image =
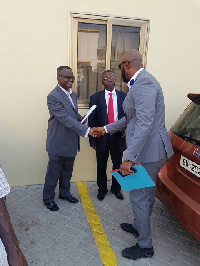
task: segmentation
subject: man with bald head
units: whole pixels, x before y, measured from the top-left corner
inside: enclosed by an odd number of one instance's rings
[[[98,128],[98,132],[112,134],[122,129],[126,129],[126,136],[127,148],[124,159],[119,169],[123,175],[132,174],[131,167],[133,163],[140,162],[154,182],[156,183],[158,173],[165,163],[167,159],[173,155],[172,148],[165,124],[165,109],[162,89],[156,78],[146,71],[142,65],[142,57],[139,51],[135,50],[131,50],[123,55],[119,68],[121,70],[123,81],[128,83],[129,91],[123,103],[123,109],[126,116],[112,124],[107,125],[103,128]],[[137,239],[136,245],[122,250],[122,256],[135,260],[144,257],[152,257],[154,253],[152,242],[152,235],[151,230],[150,217],[153,207],[155,199],[155,187],[130,190],[129,194],[131,206],[134,214],[133,224],[123,223],[120,225],[123,230],[134,235]]]

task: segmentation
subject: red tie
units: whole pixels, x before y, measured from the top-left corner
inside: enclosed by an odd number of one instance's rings
[[[108,121],[109,125],[110,123],[114,123],[114,113],[113,102],[112,93],[109,93],[110,96],[108,104]]]

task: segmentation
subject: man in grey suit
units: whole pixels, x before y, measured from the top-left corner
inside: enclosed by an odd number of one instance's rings
[[[131,50],[123,55],[119,68],[122,73],[123,82],[128,82],[129,91],[123,103],[125,117],[112,124],[107,125],[103,128],[97,128],[99,132],[103,134],[106,132],[112,134],[122,129],[126,129],[127,150],[125,154],[125,158],[120,167],[120,170],[123,175],[132,174],[131,167],[133,163],[140,162],[154,182],[156,183],[157,175],[159,171],[165,163],[167,159],[173,155],[173,151],[165,124],[165,109],[162,88],[155,78],[142,67],[142,55],[136,50]],[[119,226],[125,231],[133,234],[137,239],[136,245],[122,250],[122,256],[135,260],[144,257],[152,257],[154,253],[152,242],[152,235],[151,230],[150,217],[153,207],[155,199],[155,187],[132,190],[129,192],[131,206],[134,214],[134,219],[133,224],[123,223]]]
[[[72,174],[75,157],[79,146],[79,136],[88,136],[88,132],[92,136],[92,131],[86,126],[80,123],[81,116],[78,112],[77,101],[77,96],[71,89],[73,83],[75,78],[74,77],[71,68],[67,66],[61,66],[57,68],[57,76],[58,84],[49,94],[47,98],[47,103],[50,115],[48,122],[46,148],[49,158],[43,192],[43,201],[47,208],[52,211],[58,211],[59,208],[54,201],[55,193],[55,188],[59,179],[59,198],[66,200],[71,203],[76,203],[79,201],[70,194],[70,181]]]

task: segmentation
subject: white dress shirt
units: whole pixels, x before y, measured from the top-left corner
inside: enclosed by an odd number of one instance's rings
[[[63,88],[58,84],[58,85],[61,89],[68,97],[70,101],[71,102],[73,107],[75,108],[75,106],[73,101],[71,97],[72,91],[70,87],[68,90],[68,91]]]
[[[140,68],[133,76],[127,84],[127,85],[130,91],[130,87],[131,89],[130,81],[134,79],[134,81],[135,81],[138,75],[144,68]]]

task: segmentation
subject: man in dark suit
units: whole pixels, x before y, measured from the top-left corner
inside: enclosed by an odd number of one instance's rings
[[[73,83],[75,78],[74,77],[71,68],[67,66],[60,66],[57,70],[57,76],[58,84],[49,94],[47,98],[47,103],[50,115],[48,123],[47,137],[46,148],[48,153],[49,159],[43,193],[43,201],[47,208],[52,211],[57,211],[59,208],[54,201],[55,193],[55,188],[59,179],[59,198],[66,200],[71,203],[76,203],[79,201],[70,194],[70,181],[72,174],[75,157],[76,156],[79,144],[79,136],[88,136],[92,131],[86,126],[80,123],[81,116],[78,112],[77,101],[77,96],[71,89]]]
[[[115,76],[113,72],[109,70],[102,73],[102,83],[105,89],[95,94],[90,97],[90,107],[95,104],[97,107],[94,111],[90,116],[88,120],[88,124],[90,127],[103,126],[108,123],[112,123],[123,117],[124,113],[122,108],[122,104],[126,96],[127,95],[123,92],[115,89]],[[104,199],[106,193],[108,192],[107,187],[107,176],[106,174],[107,162],[109,154],[110,153],[113,165],[113,169],[119,168],[122,161],[123,152],[126,148],[126,142],[124,136],[123,138],[124,131],[122,131],[112,135],[104,135],[99,138],[89,137],[91,147],[96,150],[97,166],[97,184],[99,188],[97,197],[100,201]],[[111,192],[114,193],[117,198],[123,200],[124,198],[121,192],[121,187],[115,178],[112,176]]]

